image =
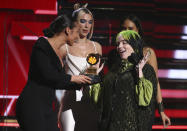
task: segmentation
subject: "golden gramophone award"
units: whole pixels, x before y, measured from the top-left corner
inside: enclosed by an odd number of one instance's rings
[[[98,54],[97,54],[92,53],[88,55],[86,60],[88,61],[86,62],[90,65],[87,69],[85,75],[91,78],[92,80],[91,79],[91,84],[95,84],[101,82],[101,80],[98,74],[97,73],[97,68],[93,66],[96,65],[98,63],[101,56]]]

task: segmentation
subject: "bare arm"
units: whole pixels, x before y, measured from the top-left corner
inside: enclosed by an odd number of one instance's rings
[[[148,48],[144,49],[144,55],[148,49],[149,50],[151,51],[151,55],[149,60],[148,61],[148,62],[154,69],[158,80],[158,77],[158,67],[156,55],[153,49],[151,48]],[[162,96],[160,86],[159,81],[158,81],[157,88],[157,103],[163,102],[162,101]]]
[[[158,67],[156,55],[153,49],[151,48],[146,48],[148,47],[144,48],[144,54],[146,54],[147,50],[150,50],[151,51],[151,55],[149,61],[148,59],[148,63],[154,68],[156,74],[157,80],[158,78]],[[160,113],[161,117],[165,128],[166,127],[169,125],[171,125],[170,119],[168,117],[164,112],[165,111],[161,112]],[[156,95],[157,104],[161,103],[162,101],[162,95],[159,81],[158,80],[157,87],[157,97]]]

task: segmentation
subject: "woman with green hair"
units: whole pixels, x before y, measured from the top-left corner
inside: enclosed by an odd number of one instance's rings
[[[143,55],[142,39],[137,32],[130,30],[119,32],[116,39],[117,46],[116,44],[117,50],[121,59],[121,63],[114,67],[114,69],[108,72],[102,84],[100,94],[99,94],[102,99],[98,99],[98,103],[102,103],[100,125],[100,131],[147,131],[152,130],[152,126],[154,119],[155,108],[157,84],[157,79],[153,67],[146,63],[149,58],[149,51],[145,57]]]

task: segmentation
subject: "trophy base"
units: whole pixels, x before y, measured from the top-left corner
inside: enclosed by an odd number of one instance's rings
[[[87,76],[91,78],[91,84],[94,84],[102,82],[101,81],[100,76],[99,75],[89,74],[84,74]]]

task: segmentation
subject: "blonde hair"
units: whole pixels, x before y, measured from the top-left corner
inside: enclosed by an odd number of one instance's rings
[[[87,37],[89,39],[91,39],[92,35],[93,35],[94,21],[93,15],[90,10],[87,9],[88,4],[87,3],[81,7],[80,6],[79,2],[78,4],[77,2],[74,6],[74,10],[72,14],[73,19],[76,19],[77,22],[79,16],[80,16],[81,13],[83,13],[91,15],[93,21],[92,24],[90,31]]]

